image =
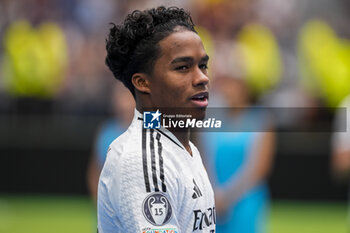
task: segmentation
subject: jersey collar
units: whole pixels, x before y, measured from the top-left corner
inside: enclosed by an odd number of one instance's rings
[[[177,138],[174,134],[167,129],[162,126],[158,129],[154,129],[156,130],[169,139],[178,146],[182,149],[185,150],[184,146],[182,144]],[[138,120],[142,121],[142,126],[140,127],[143,127],[143,114],[140,112],[135,108],[134,111],[134,120]]]

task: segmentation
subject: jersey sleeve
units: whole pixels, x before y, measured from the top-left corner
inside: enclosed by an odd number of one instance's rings
[[[180,228],[177,215],[179,203],[177,203],[176,190],[170,187],[165,190],[158,190],[153,187],[154,181],[161,183],[158,178],[153,180],[151,164],[146,164],[141,155],[133,154],[125,154],[118,158],[112,153],[117,153],[112,150],[108,156],[105,166],[101,174],[98,191],[98,233],[113,233],[118,232],[129,233],[142,232],[140,233],[163,232],[171,232],[175,233],[180,232]],[[147,180],[145,177],[145,172],[147,175]]]

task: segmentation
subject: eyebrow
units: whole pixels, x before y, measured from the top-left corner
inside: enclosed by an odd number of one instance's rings
[[[188,57],[179,57],[174,59],[171,63],[172,64],[178,63],[181,62],[192,62],[194,61],[193,57],[186,56]],[[200,62],[207,62],[209,60],[209,56],[207,55],[206,55],[200,59]]]
[[[205,55],[205,56],[201,58],[200,62],[207,62],[209,60],[209,56],[207,55]]]

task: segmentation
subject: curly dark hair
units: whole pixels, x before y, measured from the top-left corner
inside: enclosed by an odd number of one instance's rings
[[[132,75],[139,72],[141,73],[152,74],[154,64],[160,53],[160,47],[158,43],[173,32],[178,25],[184,29],[192,31],[196,33],[192,19],[189,13],[182,8],[172,7],[167,8],[162,6],[143,11],[136,10],[129,14],[121,25],[112,24],[106,43],[107,56],[106,57],[106,64],[113,73],[116,79],[120,80],[131,92],[135,97],[135,91],[131,79]]]

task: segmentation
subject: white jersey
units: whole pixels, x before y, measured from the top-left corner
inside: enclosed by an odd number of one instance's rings
[[[100,177],[98,188],[98,233],[134,233],[138,232],[145,233],[164,233],[215,232],[215,225],[216,221],[213,191],[199,153],[196,147],[191,142],[192,157],[174,135],[166,129],[143,129],[143,121],[141,113],[135,110],[135,116],[128,130],[114,141],[109,148],[106,161]]]

